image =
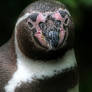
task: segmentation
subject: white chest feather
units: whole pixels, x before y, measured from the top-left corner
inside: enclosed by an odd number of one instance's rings
[[[76,62],[73,50],[69,51],[68,51],[62,59],[60,59],[53,63],[51,63],[47,62],[49,63],[37,61],[33,61],[23,56],[21,55],[23,54],[18,55],[17,62],[17,69],[15,73],[14,73],[12,77],[9,81],[5,87],[5,92],[14,92],[15,88],[21,85],[22,82],[26,83],[27,82],[31,83],[32,82],[34,77],[36,78],[43,79],[43,76],[46,76],[51,77],[60,72],[61,74],[63,70],[66,69],[76,66]],[[59,72],[54,72],[57,71]]]
[[[78,83],[75,87],[67,91],[70,92],[79,92],[79,86]]]

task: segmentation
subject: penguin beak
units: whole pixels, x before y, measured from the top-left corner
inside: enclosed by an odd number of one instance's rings
[[[47,33],[48,35],[46,37],[46,42],[47,40],[49,50],[54,50],[58,47],[59,43],[59,32],[53,31],[51,31]]]
[[[60,47],[63,42],[65,37],[65,32],[63,31],[57,31],[51,30],[53,31],[45,31],[45,33],[41,33],[41,31],[39,34],[39,32],[35,34],[35,36],[38,41],[37,42],[42,46],[46,48],[48,48],[48,50],[55,50],[59,48],[59,45]]]

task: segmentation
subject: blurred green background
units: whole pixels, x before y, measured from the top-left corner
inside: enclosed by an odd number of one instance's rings
[[[92,65],[92,0],[58,0],[63,3],[64,3],[69,10],[73,18],[75,25],[75,29],[74,31],[76,32],[76,36],[75,47],[76,56],[79,66],[80,83],[80,92],[92,92],[92,67],[91,69]],[[8,0],[4,1],[6,0],[1,0],[0,5],[0,47],[3,44],[9,39],[14,28],[14,26],[16,22],[16,20],[21,11],[30,3],[34,1],[35,0]]]

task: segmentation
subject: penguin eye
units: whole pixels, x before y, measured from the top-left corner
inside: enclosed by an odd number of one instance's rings
[[[60,10],[59,12],[62,17],[64,18],[67,14],[67,12],[65,11]]]
[[[44,22],[40,22],[39,25],[39,26],[42,30],[43,28],[44,30],[45,24]]]
[[[31,22],[28,22],[28,24],[32,29],[33,25]]]

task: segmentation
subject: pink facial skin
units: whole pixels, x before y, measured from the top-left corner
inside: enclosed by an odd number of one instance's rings
[[[42,31],[39,26],[38,26],[40,22],[44,22],[45,20],[45,19],[41,13],[37,16],[36,27],[37,33],[36,31],[35,36],[43,46],[48,47],[47,43],[42,33]]]
[[[59,12],[58,11],[51,16],[53,17],[57,20],[63,21],[64,20],[61,16]]]
[[[61,28],[60,35],[59,34],[60,38],[59,43],[60,45],[63,41],[65,36],[65,32],[63,28]]]
[[[45,39],[45,38],[42,33],[42,31],[39,26],[40,21],[41,22],[45,22],[46,18],[47,17],[44,17],[42,13],[39,13],[39,16],[38,14],[37,19],[35,25],[37,32],[35,33],[35,37],[39,40],[40,44],[46,47],[48,47],[49,46],[46,40]],[[59,38],[60,40],[59,41],[59,45],[62,44],[63,41],[65,36],[65,31],[62,26],[63,25],[64,17],[63,19],[58,11],[51,16],[57,20],[60,20],[62,22],[60,30]]]
[[[62,21],[61,30],[60,28],[60,33],[59,37],[60,37],[59,43],[60,45],[63,41],[65,36],[65,31],[62,26],[64,21],[64,17],[63,19],[58,11],[57,12],[53,14],[53,17],[57,20],[61,20]]]
[[[45,19],[42,13],[39,13],[39,16],[38,14],[36,22],[37,24],[41,22],[45,22]]]
[[[42,36],[42,31],[41,33],[40,31],[36,33],[35,36],[43,46],[47,47],[47,44],[46,39],[45,41],[43,34]]]

